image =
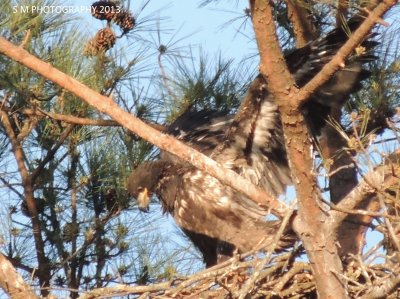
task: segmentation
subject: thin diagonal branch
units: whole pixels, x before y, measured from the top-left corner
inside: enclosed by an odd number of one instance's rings
[[[119,127],[122,125],[117,122],[113,120],[103,119],[97,119],[78,117],[71,115],[62,114],[53,112],[44,111],[38,107],[34,107],[33,109],[28,108],[17,110],[24,115],[44,117],[48,117],[52,119],[60,121],[71,124],[86,126],[96,126]],[[157,123],[153,123],[142,119],[145,123],[154,128],[164,133],[167,129],[167,127],[163,125]],[[3,106],[3,101],[0,101],[0,109],[8,112],[11,110],[4,105]]]
[[[44,158],[39,164],[32,172],[30,175],[30,181],[34,184],[37,178],[47,164],[49,162],[53,159],[57,151],[58,150],[75,127],[75,125],[71,125],[71,124],[67,126],[67,127],[61,135],[54,146],[49,150]]]
[[[25,283],[22,277],[18,274],[16,270],[3,254],[0,253],[0,286],[11,298],[20,299],[34,299],[38,298],[31,288],[27,285]]]
[[[360,203],[369,198],[376,196],[378,192],[382,192],[398,184],[400,176],[400,168],[397,161],[399,157],[399,153],[393,153],[389,158],[387,163],[376,168],[365,175],[356,188],[355,188],[338,204],[336,206],[340,211],[333,211],[331,213],[335,220],[335,225],[339,225],[347,215],[341,211],[352,210]]]
[[[327,82],[332,75],[342,66],[344,66],[344,62],[346,58],[365,38],[378,21],[380,20],[381,16],[397,3],[397,0],[384,0],[371,12],[370,12],[361,25],[353,33],[345,44],[341,48],[328,64],[327,63],[317,75],[301,89],[296,97],[297,105],[299,106],[311,96],[323,83]]]
[[[139,136],[162,149],[178,156],[183,160],[188,162],[198,168],[205,171],[218,179],[223,183],[246,195],[252,200],[260,205],[270,208],[271,212],[279,217],[283,217],[288,208],[284,203],[274,198],[233,171],[225,169],[218,163],[204,155],[180,142],[171,136],[163,134],[147,125],[139,119],[120,108],[111,98],[103,96],[78,81],[37,58],[3,38],[0,38],[0,52],[35,71],[44,77],[54,82],[63,88],[71,92],[110,117]]]

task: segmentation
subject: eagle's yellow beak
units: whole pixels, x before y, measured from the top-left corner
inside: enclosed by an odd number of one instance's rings
[[[147,188],[143,188],[143,190],[139,192],[138,196],[137,197],[138,206],[139,210],[143,212],[147,212],[149,211],[150,197],[150,193]]]

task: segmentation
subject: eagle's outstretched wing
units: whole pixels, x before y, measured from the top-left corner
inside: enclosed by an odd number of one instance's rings
[[[267,83],[260,74],[252,83],[247,94],[226,135],[223,143],[213,152],[212,157],[226,167],[235,170],[255,184],[260,186],[272,195],[281,194],[290,182],[290,172],[288,167],[280,118],[275,100],[269,92]],[[370,75],[369,71],[363,68],[364,64],[377,58],[370,52],[378,43],[369,39],[376,35],[372,33],[361,44],[359,54],[355,52],[346,60],[346,64],[315,92],[304,106],[303,111],[312,132],[318,134],[326,122],[332,107],[342,107],[349,95],[361,89],[361,81],[365,79]],[[348,39],[349,30],[354,30],[359,26],[361,18],[355,17],[349,21],[346,29],[338,28],[330,32],[324,37],[311,42],[304,47],[293,51],[285,57],[289,69],[292,74],[297,85],[301,88],[309,82],[337,52]]]

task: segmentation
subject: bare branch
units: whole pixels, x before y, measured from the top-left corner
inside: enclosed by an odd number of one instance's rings
[[[3,254],[0,253],[0,286],[11,298],[22,299],[29,298],[27,299],[39,298],[28,285],[26,285],[22,277],[20,276],[12,265]]]
[[[121,125],[112,120],[94,119],[78,117],[71,115],[67,115],[45,111],[37,107],[33,109],[24,109],[20,112],[27,115],[32,115],[44,117],[48,117],[52,119],[61,121],[67,123],[78,125],[87,126],[110,126],[108,127],[117,126]]]
[[[229,281],[232,277],[243,275],[247,276],[249,267],[254,267],[261,263],[255,256],[253,259],[240,261],[234,257],[229,261],[219,264],[213,267],[196,273],[184,279],[176,278],[169,282],[163,282],[147,286],[134,286],[118,285],[114,287],[102,288],[96,289],[81,295],[79,299],[97,298],[100,296],[104,296],[136,294],[143,294],[150,293],[152,298],[180,298],[182,295],[185,298],[198,298],[201,292],[200,296],[206,298],[220,298],[232,295],[233,291],[240,292],[242,283],[235,284]],[[264,277],[269,277],[274,273],[279,273],[284,270],[291,256],[291,252],[280,256],[273,257],[273,263],[261,269],[262,273],[261,272],[256,283],[262,282]],[[299,272],[303,272],[309,268],[302,263],[298,263],[302,266],[297,266],[298,262],[293,264]],[[275,283],[268,284],[268,289],[272,289],[281,276],[277,274]],[[249,253],[240,257],[246,256],[249,257]],[[230,283],[224,283],[224,280]]]
[[[368,293],[359,298],[362,299],[373,299],[384,298],[386,297],[398,288],[400,284],[400,275],[397,275],[389,279],[388,278],[382,279],[376,282],[375,283],[373,287],[367,292]]]
[[[383,192],[389,188],[398,184],[400,176],[400,167],[396,161],[396,157],[400,153],[394,153],[393,156],[388,158],[387,164],[378,167],[366,174],[360,182],[336,207],[339,211],[333,211],[331,213],[335,220],[336,225],[338,225],[343,221],[346,216],[346,214],[340,211],[348,211],[352,210],[360,203],[372,197],[376,196],[379,192]],[[393,164],[390,162],[393,161]]]
[[[31,116],[48,117],[52,119],[61,121],[66,123],[85,126],[96,126],[119,127],[122,125],[117,122],[113,120],[101,119],[96,119],[77,117],[72,115],[68,115],[57,113],[45,111],[38,107],[34,107],[33,109],[26,108],[26,109],[19,110],[20,113]],[[142,119],[145,123],[157,130],[162,132],[166,132],[166,126],[159,124],[150,122]],[[3,111],[9,112],[9,108],[7,108],[3,105],[3,102],[0,102],[0,109],[5,110]]]
[[[299,2],[291,0],[286,0],[287,7],[288,11],[288,19],[292,22],[296,43],[296,47],[299,48],[303,47],[311,40],[317,38],[316,30],[310,20],[307,16],[307,11]]]
[[[72,131],[75,127],[75,125],[68,125],[68,126],[61,135],[58,139],[55,145],[48,151],[46,155],[36,168],[37,169],[34,169],[30,175],[30,181],[34,184],[36,179],[42,171],[48,162],[50,162],[54,157],[57,151],[68,137]]]
[[[325,205],[326,204],[333,210],[348,214],[354,215],[358,215],[367,216],[375,218],[387,218],[393,220],[398,220],[398,217],[392,216],[388,214],[366,210],[358,209],[343,209],[334,204],[331,203],[327,201],[324,201]],[[374,197],[369,194],[368,198],[369,197]]]
[[[139,294],[149,292],[161,291],[166,289],[170,287],[171,282],[164,282],[164,283],[149,285],[151,286],[138,286],[118,285],[111,288],[98,288],[94,290],[88,292],[80,296],[79,299],[88,299],[97,298],[103,296],[119,295],[126,294]]]
[[[110,117],[139,136],[162,149],[171,153],[190,163],[196,167],[209,173],[225,184],[246,195],[255,202],[262,206],[270,208],[272,213],[280,217],[284,215],[287,210],[287,206],[280,201],[274,198],[233,171],[224,168],[213,160],[180,142],[171,136],[160,133],[129,113],[121,109],[111,98],[103,96],[76,80],[46,63],[38,59],[24,50],[17,47],[3,38],[0,38],[0,52],[35,71],[44,77],[54,82],[63,88],[71,92]]]
[[[367,16],[359,28],[354,32],[329,63],[327,63],[317,75],[301,89],[296,98],[299,106],[305,101],[324,83],[338,70],[343,66],[346,58],[363,40],[374,26],[381,18],[381,16],[398,2],[395,0],[384,0],[371,12]]]

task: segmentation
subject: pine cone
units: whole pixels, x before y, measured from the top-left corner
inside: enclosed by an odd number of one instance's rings
[[[75,223],[66,223],[63,229],[62,237],[65,242],[72,242],[72,241],[79,233],[79,224]]]
[[[106,27],[106,28],[100,30],[96,33],[95,37],[88,42],[85,48],[85,53],[89,55],[96,55],[100,53],[100,52],[104,52],[108,50],[114,46],[116,39],[116,37],[114,33],[110,28]]]
[[[114,17],[118,9],[117,5],[115,3],[108,1],[96,1],[98,2],[94,2],[91,6],[91,12],[92,16],[98,19],[103,20],[111,21]]]
[[[122,11],[119,13],[114,15],[113,21],[122,29],[124,33],[128,32],[134,28],[135,24],[135,19],[132,15],[130,11],[124,10],[126,11]]]

